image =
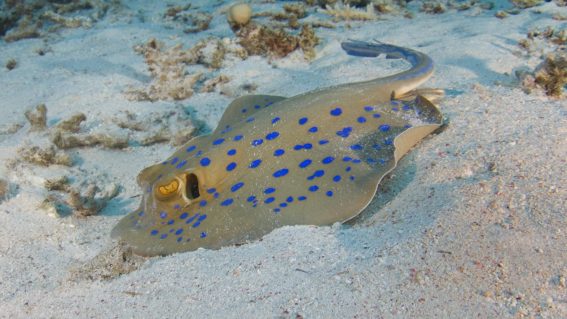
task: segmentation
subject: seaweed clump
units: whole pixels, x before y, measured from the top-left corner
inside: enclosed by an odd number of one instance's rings
[[[24,115],[29,122],[31,126],[30,131],[42,131],[47,128],[46,121],[47,113],[47,109],[45,104],[38,104],[34,110],[30,110],[26,111]]]
[[[10,0],[0,2],[0,37],[3,37],[6,42],[10,42],[28,38],[37,38],[49,32],[56,31],[61,28],[91,27],[93,23],[101,19],[112,6],[118,6],[121,4],[116,0],[109,1],[83,0],[61,1],[29,0],[30,1],[20,1]]]
[[[524,9],[529,8],[540,5],[544,3],[544,0],[510,0],[515,7],[520,9]]]
[[[193,87],[201,77],[203,73],[188,74],[185,69],[186,65],[196,63],[197,57],[192,51],[183,50],[181,43],[165,50],[164,43],[152,37],[146,44],[136,46],[134,50],[138,53],[143,55],[146,63],[153,79],[148,88],[136,89],[132,89],[127,92],[128,98],[134,100],[146,100],[150,101],[165,100],[180,100],[185,99],[193,95]]]
[[[10,186],[9,182],[4,179],[0,178],[0,202],[4,200],[9,196],[10,192]]]
[[[338,2],[333,5],[326,5],[322,12],[333,17],[335,21],[339,21],[344,20],[348,21],[355,20],[360,20],[364,21],[369,20],[373,20],[377,19],[376,12],[373,5],[369,3],[366,6],[365,10],[360,9],[355,7],[351,7],[349,4],[343,4],[340,2]]]
[[[127,97],[133,100],[146,100],[150,101],[165,100],[180,100],[188,98],[194,94],[194,86],[200,81],[203,76],[202,72],[189,73],[186,69],[187,66],[199,64],[211,69],[218,69],[222,66],[226,56],[230,54],[239,58],[244,58],[248,55],[244,50],[231,47],[230,43],[226,43],[216,38],[209,38],[200,41],[189,49],[183,49],[181,43],[166,49],[164,43],[155,39],[151,39],[145,44],[136,46],[134,50],[143,55],[153,79],[151,83],[145,88],[136,89],[132,88],[126,91]]]
[[[542,30],[538,29],[530,30],[527,34],[526,39],[520,40],[518,44],[530,54],[536,54],[542,57],[543,61],[537,66],[533,72],[527,71],[517,71],[516,75],[519,79],[523,88],[527,93],[531,93],[534,89],[539,88],[543,89],[548,96],[557,97],[562,97],[565,86],[567,83],[567,54],[565,50],[567,43],[567,30],[558,30],[548,27]]]
[[[299,20],[307,16],[307,10],[305,6],[301,4],[286,4],[283,6],[284,12],[269,12],[252,13],[251,7],[247,4],[238,4],[230,7],[227,13],[227,20],[238,39],[238,44],[245,49],[248,55],[255,55],[266,56],[272,58],[282,58],[294,51],[300,49],[302,50],[306,59],[311,61],[315,56],[315,52],[314,47],[319,43],[319,39],[316,35],[311,24],[312,23],[300,23]],[[251,17],[271,17],[274,21],[267,25],[262,24],[251,21]],[[293,29],[300,29],[300,31],[287,31],[286,27]],[[279,21],[288,21],[285,25]]]
[[[543,88],[548,96],[561,97],[564,89],[567,84],[567,53],[565,52],[558,51],[547,55],[547,56],[542,63],[535,69],[535,84]]]
[[[164,15],[165,20],[166,24],[171,25],[177,27],[183,28],[183,32],[188,33],[195,33],[206,30],[209,28],[210,23],[212,19],[212,15],[205,12],[186,12],[192,8],[192,4],[190,3],[182,6],[172,6],[167,9]]]
[[[319,43],[319,39],[311,27],[305,24],[298,35],[293,35],[287,32],[282,28],[275,29],[262,25],[252,23],[236,32],[239,39],[239,44],[251,55],[258,55],[267,56],[275,58],[281,58],[286,56],[297,49],[302,49],[306,58],[310,60],[315,57],[314,47]]]
[[[49,193],[43,203],[41,207],[59,216],[72,215],[83,218],[96,215],[106,207],[108,203],[119,194],[120,188],[117,184],[111,183],[104,189],[100,189],[95,183],[89,183],[83,188],[81,184],[79,187],[71,187],[69,179],[65,176],[45,181],[44,186]]]
[[[14,59],[12,58],[8,60],[5,65],[6,69],[10,71],[16,68],[17,64],[17,61]]]

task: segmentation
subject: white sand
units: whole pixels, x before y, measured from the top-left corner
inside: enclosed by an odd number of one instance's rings
[[[142,168],[166,158],[175,149],[165,144],[116,150],[89,148],[71,150],[79,164],[70,169],[56,166],[45,169],[23,163],[0,171],[16,187],[12,196],[0,204],[0,318],[117,318],[164,317],[263,318],[267,317],[364,318],[567,318],[567,173],[567,108],[565,100],[552,100],[540,94],[526,95],[515,84],[499,86],[494,82],[513,83],[513,71],[526,66],[533,68],[538,60],[522,56],[516,42],[535,26],[566,26],[549,18],[558,9],[552,4],[545,4],[542,15],[529,10],[500,21],[493,12],[465,11],[433,16],[418,14],[411,20],[390,16],[386,21],[353,23],[351,29],[317,30],[323,41],[317,48],[317,59],[308,65],[296,54],[277,62],[277,69],[258,56],[228,66],[220,71],[234,77],[232,84],[257,83],[257,93],[290,95],[334,84],[369,79],[401,70],[408,65],[400,61],[349,58],[338,46],[344,39],[375,39],[422,50],[437,62],[437,73],[426,85],[448,89],[441,107],[449,122],[445,130],[425,140],[400,162],[398,168],[384,181],[369,208],[353,223],[328,227],[284,227],[251,244],[214,251],[204,250],[148,259],[139,269],[108,281],[75,276],[76,272],[88,277],[84,265],[114,245],[108,234],[121,217],[138,206],[136,175]],[[15,123],[26,124],[17,134],[0,135],[0,159],[4,164],[17,157],[16,150],[24,145],[45,144],[46,136],[29,132],[23,112],[39,103],[46,103],[50,125],[79,111],[87,114],[86,130],[112,128],[111,120],[125,109],[145,117],[151,112],[174,110],[176,102],[131,102],[121,93],[129,85],[141,86],[150,80],[142,57],[135,54],[131,47],[152,37],[188,46],[209,35],[232,36],[222,16],[216,16],[209,30],[192,36],[163,26],[161,16],[165,8],[150,1],[125,8],[124,17],[104,20],[91,29],[67,30],[47,41],[53,51],[39,57],[33,50],[43,46],[42,40],[25,40],[7,44],[0,41],[0,62],[15,56],[19,65],[14,71],[0,70],[0,128]],[[99,216],[86,218],[54,217],[39,207],[46,193],[42,185],[45,178],[65,174],[106,184],[119,183],[124,189]],[[194,116],[214,128],[230,98],[214,93],[200,93],[179,103],[196,111]],[[133,16],[146,16],[145,24]]]

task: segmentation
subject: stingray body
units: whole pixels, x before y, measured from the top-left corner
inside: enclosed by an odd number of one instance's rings
[[[259,238],[280,226],[305,224],[314,225],[327,225],[348,220],[360,213],[370,202],[382,177],[394,168],[399,158],[421,139],[440,126],[443,119],[437,108],[414,89],[432,75],[433,64],[430,58],[419,52],[387,44],[352,41],[343,44],[343,48],[351,55],[374,57],[384,53],[389,57],[405,59],[413,65],[411,69],[395,75],[368,81],[335,86],[306,93],[290,98],[260,95],[237,98],[226,110],[217,128],[212,134],[194,138],[162,163],[144,169],[137,178],[144,191],[141,207],[122,219],[113,231],[113,236],[122,238],[137,254],[154,255],[194,250],[200,247],[214,249]]]

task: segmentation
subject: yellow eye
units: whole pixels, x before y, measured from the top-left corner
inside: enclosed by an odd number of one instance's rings
[[[179,184],[178,180],[174,179],[171,182],[165,185],[159,186],[158,189],[159,194],[163,196],[168,196],[176,192],[179,188]]]

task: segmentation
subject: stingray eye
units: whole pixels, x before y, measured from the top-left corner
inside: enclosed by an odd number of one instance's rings
[[[186,196],[190,199],[195,199],[199,197],[200,196],[199,187],[199,182],[198,177],[194,174],[189,174],[187,175],[186,176]]]
[[[157,192],[159,196],[160,194],[160,197],[165,198],[170,197],[171,195],[176,193],[179,188],[179,181],[176,179],[172,179],[169,183],[159,186],[158,185]]]

